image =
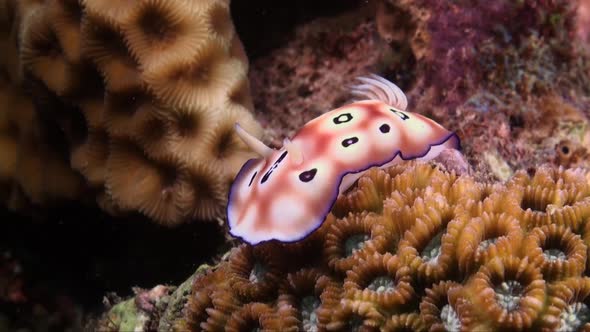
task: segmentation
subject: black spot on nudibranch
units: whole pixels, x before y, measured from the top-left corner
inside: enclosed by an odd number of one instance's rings
[[[275,167],[275,165],[273,165],[270,170],[265,173],[262,178],[260,183],[262,184],[266,182],[269,178],[271,174]]]
[[[390,126],[388,124],[384,124],[380,126],[379,129],[382,133],[388,133],[390,130]]]
[[[284,151],[282,155],[281,153],[281,155],[274,164],[277,165],[284,159],[288,152],[289,151],[285,151],[285,153]]]
[[[284,159],[288,152],[289,151],[285,151],[274,163],[272,166],[263,176],[260,183],[262,184],[266,182],[269,178],[272,173],[278,166],[280,162]]]
[[[334,118],[333,117],[333,122],[336,124],[340,124],[345,123],[351,121],[353,117],[352,116],[350,113],[343,113],[345,114],[341,114]]]
[[[315,176],[317,172],[317,169],[315,168],[312,169],[307,171],[305,171],[299,174],[299,179],[303,182],[308,182],[312,180]]]
[[[403,120],[405,120],[409,119],[409,116],[406,114],[400,111],[394,109],[390,109],[390,111],[391,111],[397,115]]]
[[[358,142],[360,140],[356,137],[351,137],[342,141],[342,145],[345,147],[347,147]]]
[[[257,170],[252,176],[249,182],[248,187],[250,187],[253,181],[257,174]]]

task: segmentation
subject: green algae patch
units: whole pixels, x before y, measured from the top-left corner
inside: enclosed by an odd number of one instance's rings
[[[120,331],[143,331],[145,323],[148,321],[149,317],[135,306],[135,297],[117,304],[113,307],[107,315],[107,319],[112,327]]]

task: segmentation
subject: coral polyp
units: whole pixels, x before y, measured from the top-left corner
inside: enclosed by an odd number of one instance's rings
[[[252,246],[242,245],[241,247],[235,248],[236,252],[231,256],[229,265],[232,287],[239,296],[247,301],[258,299],[266,299],[276,294],[276,290],[279,278],[282,273],[280,257],[276,256],[272,249],[254,248]]]
[[[546,283],[538,267],[525,259],[508,256],[496,258],[480,268],[478,272],[468,281],[462,291],[469,302],[464,304],[459,310],[459,315],[465,318],[470,329],[497,329],[522,330],[529,329],[541,314],[546,297]]]
[[[401,263],[398,257],[390,254],[381,254],[375,253],[372,255],[362,259],[352,270],[348,271],[344,283],[344,296],[345,302],[350,303],[355,308],[363,307],[362,311],[376,310],[374,312],[392,311],[401,307],[409,303],[413,298],[415,293],[411,283],[410,269]]]
[[[293,318],[298,329],[307,331],[312,330],[317,330],[320,326],[318,315],[322,302],[320,297],[326,288],[336,284],[319,269],[309,268],[311,269],[302,269],[293,273],[289,273],[279,292],[281,292],[277,300],[277,305],[281,308],[291,308],[293,314]]]
[[[455,331],[461,329],[461,321],[456,311],[456,303],[455,298],[449,292],[452,288],[460,289],[461,285],[458,283],[450,281],[442,281],[429,288],[427,288],[420,304],[420,314],[421,318],[427,326],[430,326],[430,331]]]
[[[545,279],[549,281],[558,280],[570,277],[579,276],[585,270],[587,257],[587,247],[583,242],[579,235],[575,234],[568,228],[554,224],[536,228],[532,230],[524,241],[523,246],[523,251],[536,265],[540,266],[542,272]]]
[[[249,303],[243,306],[238,310],[232,313],[230,318],[225,325],[225,331],[238,332],[242,331],[261,330],[267,329],[270,327],[265,324],[272,312],[271,307],[263,303]]]
[[[579,169],[559,169],[555,170],[548,167],[541,167],[530,180],[523,172],[519,172],[511,181],[512,188],[519,192],[518,199],[521,209],[523,227],[529,230],[537,226],[552,224],[564,225],[577,231],[581,220],[590,214],[590,187],[583,171]]]
[[[415,312],[410,313],[406,313],[397,315],[392,315],[386,322],[381,331],[391,332],[404,331],[416,331],[418,332],[423,331],[427,331],[427,325],[422,320],[419,314]]]
[[[415,219],[414,224],[404,235],[398,246],[400,247],[399,255],[402,260],[409,266],[419,282],[425,282],[428,284],[450,277],[454,269],[456,240],[458,239],[460,224],[455,223],[451,225],[448,224],[453,218],[452,210],[443,195],[436,194],[431,196],[426,196],[424,200],[424,206],[428,207],[423,215]]]
[[[370,253],[384,251],[387,242],[386,231],[377,221],[378,215],[363,213],[359,215],[350,215],[343,219],[328,218],[325,226],[328,233],[325,239],[324,254],[330,267],[344,274],[346,271],[351,269],[359,259]]]
[[[549,301],[548,313],[547,317],[551,317],[554,319],[545,319],[546,326],[544,326],[547,330],[551,329],[559,331],[584,331],[590,328],[590,278],[586,277],[573,277],[557,283],[550,287],[550,293],[551,297]]]
[[[459,269],[465,274],[470,273],[478,269],[482,265],[497,257],[517,254],[523,238],[523,232],[519,223],[518,219],[505,213],[500,214],[484,212],[479,216],[469,220],[461,232],[460,238],[457,243],[457,254]]]

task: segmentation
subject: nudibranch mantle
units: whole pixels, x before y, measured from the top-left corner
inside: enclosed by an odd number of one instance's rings
[[[353,94],[366,98],[328,112],[308,122],[279,150],[271,149],[247,133],[236,123],[236,132],[261,158],[248,160],[238,173],[230,190],[227,211],[230,234],[254,245],[266,241],[275,239],[284,242],[295,242],[306,237],[321,225],[330,211],[338,195],[347,189],[371,167],[387,167],[405,160],[414,159],[427,160],[435,158],[443,149],[460,147],[458,137],[430,119],[418,114],[405,111],[407,100],[402,91],[392,83],[373,74],[370,78],[358,78],[364,83],[353,88]]]

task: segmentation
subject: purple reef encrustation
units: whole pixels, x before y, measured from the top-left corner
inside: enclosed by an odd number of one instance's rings
[[[569,167],[587,165],[587,147],[590,142],[587,132],[589,108],[590,64],[585,23],[589,18],[587,2],[553,1],[541,2],[533,1],[455,2],[425,1],[378,1],[376,6],[363,5],[364,12],[377,9],[372,17],[357,15],[355,20],[348,15],[327,19],[320,19],[299,27],[285,45],[269,54],[254,60],[250,74],[257,117],[276,144],[306,121],[325,111],[339,106],[347,100],[347,85],[354,81],[355,76],[371,71],[380,73],[402,87],[410,98],[409,110],[428,115],[459,134],[464,143],[464,153],[479,178],[496,178],[505,179],[517,169],[531,169],[542,161]],[[328,26],[337,28],[326,34]]]

